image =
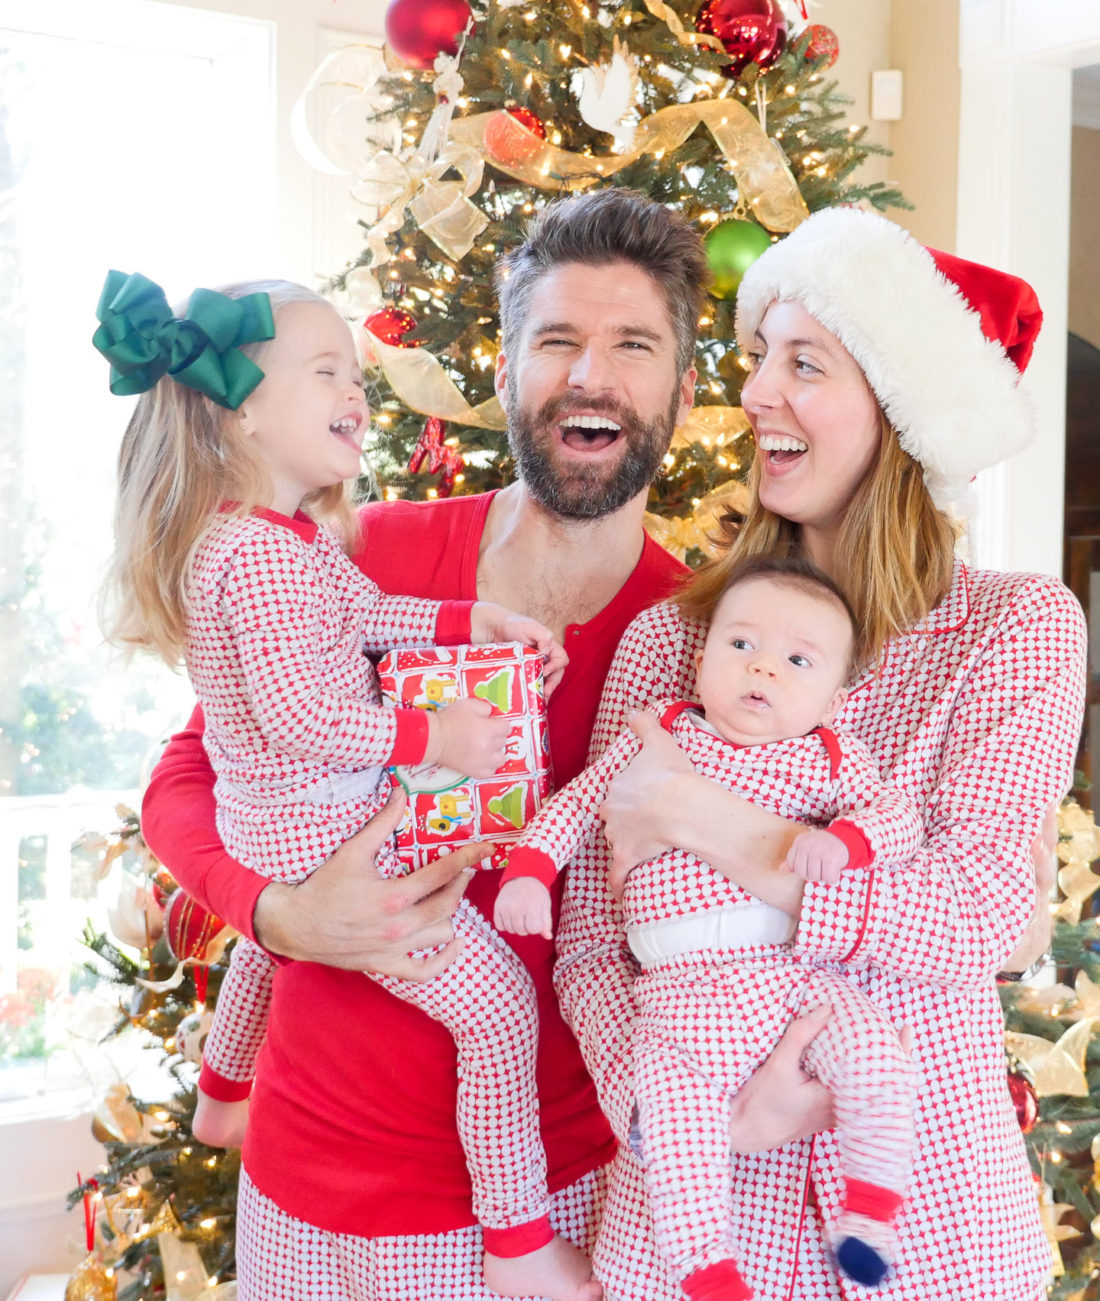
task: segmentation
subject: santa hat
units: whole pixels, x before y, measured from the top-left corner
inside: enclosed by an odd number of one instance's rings
[[[778,299],[797,302],[839,339],[860,366],[903,447],[923,468],[925,482],[936,505],[942,509],[960,498],[976,473],[1026,447],[1034,432],[1034,410],[1017,382],[1029,359],[1043,317],[1034,290],[1017,277],[922,246],[903,229],[878,214],[846,206],[818,211],[754,262],[744,276],[737,294],[736,335],[741,351],[755,347],[755,335],[770,304]]]

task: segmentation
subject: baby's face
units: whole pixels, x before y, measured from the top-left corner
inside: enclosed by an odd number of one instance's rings
[[[708,721],[727,739],[743,745],[755,745],[803,735],[817,726],[830,724],[846,699],[845,683],[852,649],[853,633],[846,612],[824,594],[820,596],[762,576],[739,584],[722,598],[714,612],[704,649],[697,656],[697,689]]]

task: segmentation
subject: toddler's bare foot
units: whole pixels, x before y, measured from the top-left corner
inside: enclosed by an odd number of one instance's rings
[[[228,1148],[238,1148],[243,1144],[249,1112],[249,1099],[232,1102],[221,1101],[211,1098],[199,1089],[196,1108],[192,1123],[192,1134],[201,1142],[211,1147]]]
[[[486,1286],[500,1296],[518,1298],[538,1297],[551,1301],[603,1301],[603,1288],[592,1276],[591,1262],[586,1255],[561,1236],[556,1236],[543,1247],[519,1257],[502,1257],[485,1252],[482,1272]]]

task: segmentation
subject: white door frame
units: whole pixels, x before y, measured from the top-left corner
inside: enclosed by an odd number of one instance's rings
[[[1036,289],[1045,314],[1044,328],[1025,379],[1038,411],[1039,434],[1034,445],[1007,464],[980,475],[976,488],[977,510],[972,525],[972,552],[978,564],[1061,575],[1064,498],[1064,443],[1069,244],[1070,163],[1073,69],[1100,63],[1100,7],[1095,0],[960,0],[960,58],[961,78],[957,234],[958,254],[997,265],[1027,278]]]

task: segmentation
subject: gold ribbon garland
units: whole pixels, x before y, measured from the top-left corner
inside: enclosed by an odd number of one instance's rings
[[[569,152],[529,132],[531,147],[529,157],[505,165],[485,150],[484,130],[493,113],[480,113],[453,121],[451,139],[474,148],[498,170],[519,181],[540,189],[581,190],[613,175],[644,155],[660,156],[678,148],[700,124],[707,126],[734,176],[739,191],[755,219],[769,231],[785,233],[793,230],[810,214],[780,146],[761,127],[755,116],[743,105],[729,98],[664,107],[638,123],[631,148],[622,154],[598,156]]]
[[[369,207],[386,207],[383,216],[368,230],[367,243],[372,255],[371,266],[380,266],[392,259],[387,240],[403,225],[407,209],[422,230],[446,255],[457,261],[466,254],[490,221],[468,198],[481,187],[484,160],[476,149],[450,141],[430,163],[417,153],[406,162],[390,151],[384,151],[369,162],[350,191],[353,198]],[[452,168],[463,178],[459,181],[443,181],[442,176]]]
[[[678,14],[669,6],[658,0],[645,0],[646,7],[650,14],[666,23],[669,29],[681,44],[708,46],[718,51],[722,51],[724,47],[720,39],[714,35],[686,31]]]
[[[464,425],[501,432],[506,428],[505,414],[496,395],[472,407],[439,362],[426,348],[401,348],[385,343],[365,327],[360,333],[365,345],[362,349],[365,364],[374,364],[381,370],[394,393],[411,409],[425,415]]]

